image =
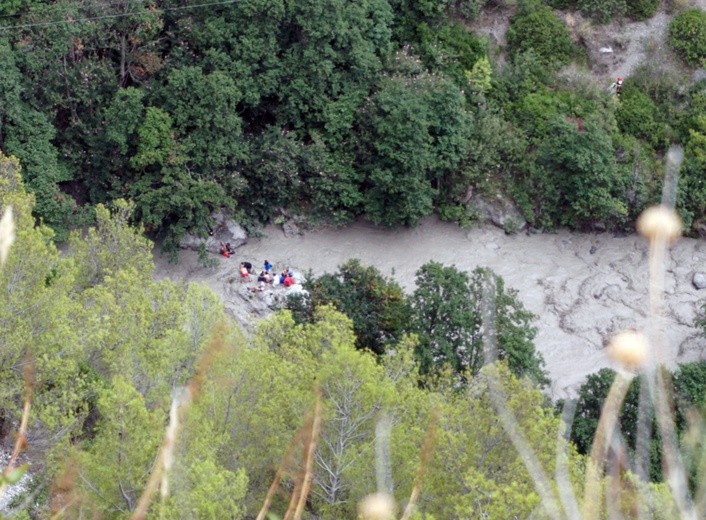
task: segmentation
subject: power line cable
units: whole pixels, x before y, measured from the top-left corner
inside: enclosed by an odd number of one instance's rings
[[[54,4],[45,14],[60,14],[68,12],[75,8],[101,8],[124,4],[141,4],[145,7],[149,7],[144,5],[148,0],[115,0],[107,2],[93,2],[90,0],[84,0],[82,1],[59,4]],[[11,14],[0,15],[0,19],[14,18],[18,18],[26,15],[30,15],[36,13],[35,11],[27,11],[26,13],[18,12]]]
[[[6,32],[15,29],[23,29],[35,27],[45,27],[64,24],[73,24],[96,20],[120,18],[124,17],[152,15],[156,13],[162,13],[172,11],[213,6],[233,4],[240,0],[225,0],[225,1],[196,4],[166,8],[161,8],[138,12],[121,13],[109,15],[104,15],[92,17],[80,18],[73,20],[59,20],[26,24],[22,24],[0,27],[0,30]]]

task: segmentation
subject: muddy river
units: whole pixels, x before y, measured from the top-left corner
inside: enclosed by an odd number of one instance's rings
[[[551,394],[556,398],[573,394],[587,375],[611,364],[604,352],[605,343],[612,333],[627,328],[648,328],[648,301],[647,244],[638,236],[614,236],[610,234],[579,234],[562,231],[553,234],[507,235],[497,228],[486,226],[466,230],[431,217],[414,229],[384,229],[363,222],[341,229],[322,229],[294,237],[285,237],[281,229],[275,226],[266,229],[264,237],[251,239],[237,251],[236,259],[218,258],[219,266],[211,269],[199,267],[194,252],[181,252],[179,265],[169,264],[157,257],[158,275],[180,280],[204,282],[221,295],[230,311],[242,321],[247,312],[241,308],[246,305],[229,284],[240,260],[246,259],[258,267],[266,257],[278,268],[288,265],[302,273],[310,269],[316,274],[335,271],[338,265],[349,258],[358,258],[394,278],[408,291],[413,291],[415,271],[427,261],[433,260],[469,271],[478,266],[488,266],[504,278],[508,286],[517,289],[520,299],[528,309],[538,315],[536,345],[544,357],[552,381]],[[694,321],[706,296],[706,289],[698,292],[692,284],[693,272],[706,269],[706,241],[684,238],[672,246],[668,254],[665,288],[665,344],[662,358],[673,364],[702,358],[706,342]]]

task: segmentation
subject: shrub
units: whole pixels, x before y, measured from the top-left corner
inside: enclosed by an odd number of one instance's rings
[[[557,116],[550,124],[547,134],[538,146],[536,170],[532,175],[538,183],[534,187],[537,206],[540,212],[546,212],[553,217],[554,223],[575,228],[587,228],[599,223],[615,225],[622,222],[627,213],[627,208],[623,200],[622,189],[625,180],[620,169],[616,167],[615,153],[611,139],[598,116],[594,115],[580,123],[574,118]]]
[[[442,71],[460,86],[466,85],[465,71],[471,70],[476,62],[486,54],[486,43],[461,25],[455,24],[444,24],[437,28],[432,28],[425,24],[420,24],[417,31],[420,41],[418,50],[424,63],[429,69]]]
[[[654,148],[659,148],[664,142],[665,131],[664,126],[656,120],[657,108],[654,102],[645,94],[641,90],[629,89],[622,95],[620,105],[616,113],[616,118],[621,131],[646,141]]]
[[[657,106],[663,121],[670,121],[676,118],[683,104],[683,94],[680,90],[682,85],[689,81],[686,77],[671,67],[659,67],[652,64],[648,66],[640,66],[632,72],[626,85],[626,89],[636,89],[649,96]]]
[[[664,164],[653,148],[643,141],[629,134],[618,134],[613,137],[617,161],[617,168],[627,180],[624,195],[628,211],[628,218],[631,222],[638,217],[646,207],[659,203],[661,199],[664,174]]]
[[[549,7],[532,2],[524,2],[516,15],[512,19],[507,34],[508,47],[513,58],[528,51],[532,51],[543,61],[545,65],[560,66],[569,62],[573,54],[573,48],[567,28]]]
[[[463,18],[469,21],[475,20],[482,11],[483,8],[487,2],[487,0],[459,0],[453,3],[453,11]]]
[[[576,4],[577,0],[547,0],[547,4],[551,7],[556,9],[567,10],[572,10],[576,8]]]
[[[700,9],[695,8],[688,10],[674,18],[671,22],[669,28],[669,43],[681,58],[690,66],[697,67],[706,65],[706,13]]]
[[[581,12],[600,23],[608,23],[612,18],[622,16],[625,14],[627,7],[625,0],[579,0],[578,6]]]
[[[660,0],[631,0],[627,5],[626,15],[635,20],[645,20],[653,16],[660,4]]]

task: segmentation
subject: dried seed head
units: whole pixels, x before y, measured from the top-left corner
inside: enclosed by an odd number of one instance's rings
[[[10,247],[14,241],[15,237],[15,229],[13,217],[12,207],[8,206],[0,220],[0,267],[4,264],[8,256]]]
[[[647,339],[644,334],[636,331],[625,331],[613,337],[609,346],[609,355],[614,359],[628,368],[636,368],[642,365],[646,360],[649,348]]]
[[[395,518],[396,512],[396,504],[394,498],[389,495],[382,493],[378,493],[369,495],[362,499],[358,506],[359,517],[365,520],[391,520]]]
[[[637,221],[637,231],[649,240],[660,238],[671,240],[678,238],[682,232],[682,223],[680,218],[674,210],[662,205],[658,205],[649,208],[642,213]]]

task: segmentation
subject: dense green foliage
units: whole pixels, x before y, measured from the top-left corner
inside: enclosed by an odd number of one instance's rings
[[[577,4],[582,13],[593,18],[601,23],[605,23],[609,21],[614,17],[619,17],[625,14],[627,6],[632,0],[578,0]]]
[[[520,3],[518,12],[512,19],[507,34],[508,47],[512,56],[529,51],[535,53],[541,60],[543,64],[552,67],[556,67],[566,64],[571,58],[573,50],[572,45],[567,28],[551,9],[536,0],[524,0]]]
[[[294,311],[297,321],[311,321],[316,309],[323,305],[331,305],[352,319],[358,349],[368,349],[377,354],[383,354],[387,346],[401,339],[410,317],[410,310],[401,287],[394,281],[384,277],[374,266],[363,266],[359,260],[353,259],[341,265],[336,273],[324,275],[314,279],[307,280],[305,287],[309,294],[305,301],[298,297],[289,300],[288,307]]]
[[[627,16],[635,20],[646,20],[654,15],[660,5],[660,0],[632,0],[627,2],[626,11]]]
[[[461,375],[474,375],[490,360],[499,359],[506,360],[511,371],[519,376],[525,376],[542,385],[549,382],[543,369],[543,358],[536,352],[533,342],[536,331],[532,323],[536,317],[524,308],[517,298],[516,290],[506,290],[503,279],[487,268],[478,268],[469,274],[435,262],[430,262],[422,266],[417,273],[415,291],[411,298],[411,304],[414,312],[411,330],[417,334],[419,341],[417,349],[420,366],[423,373],[436,373],[447,365]]]
[[[586,382],[580,387],[574,419],[571,430],[571,438],[580,453],[590,453],[603,405],[616,375],[614,371],[606,368],[588,376]],[[680,438],[684,437],[687,431],[687,416],[693,417],[693,411],[702,410],[706,399],[706,362],[694,362],[681,364],[670,378],[673,386],[677,433]],[[619,424],[622,440],[631,453],[635,451],[638,438],[638,405],[640,397],[641,378],[637,377],[631,383],[619,415]],[[657,481],[662,480],[662,447],[655,420],[653,416],[648,419],[651,436],[649,442],[649,466],[647,470],[651,479]],[[688,454],[693,455],[691,464],[693,472],[698,472],[701,453],[688,445],[695,440],[682,439]]]
[[[246,225],[254,228],[285,210],[341,225],[361,216],[387,226],[412,225],[436,210],[443,219],[469,224],[476,213],[466,199],[470,189],[492,197],[499,193],[515,201],[533,227],[623,228],[660,190],[659,159],[667,142],[688,140],[684,78],[670,79],[674,94],[668,103],[644,81],[626,82],[626,94],[620,104],[582,78],[568,84],[556,70],[574,60],[580,68],[587,57],[555,8],[580,11],[600,20],[625,16],[639,20],[653,15],[656,1],[618,2],[602,0],[449,1],[367,0],[353,4],[341,0],[245,1],[193,8],[182,2],[119,1],[107,5],[92,3],[3,3],[0,42],[0,149],[21,158],[26,185],[36,196],[35,214],[55,230],[54,240],[66,240],[70,229],[93,221],[96,205],[123,198],[135,204],[134,219],[170,248],[185,231],[208,232],[214,209],[227,209]],[[704,14],[696,9],[676,17],[670,33],[677,50],[695,65],[703,55],[694,23]],[[496,12],[511,19],[504,49],[463,23]],[[695,223],[705,215],[698,196],[687,195],[681,209]],[[595,173],[586,164],[599,164]]]
[[[422,266],[415,276],[416,291],[408,298],[397,283],[384,277],[374,266],[364,266],[355,258],[341,265],[336,273],[309,279],[304,283],[309,295],[290,297],[287,305],[298,322],[311,323],[318,307],[332,305],[352,319],[358,349],[368,349],[379,355],[391,350],[407,334],[412,334],[416,341],[415,354],[421,376],[434,378],[450,371],[462,381],[477,374],[483,366],[493,360],[504,360],[515,375],[528,378],[541,386],[549,382],[543,367],[544,361],[532,343],[537,331],[532,324],[536,317],[524,308],[513,289],[506,290],[503,279],[489,269],[479,268],[469,274],[432,261]]]
[[[555,7],[560,9],[577,8],[584,14],[592,18],[600,23],[606,23],[612,20],[626,16],[633,20],[645,20],[653,16],[660,5],[660,0],[551,0],[550,4]]]
[[[670,22],[669,29],[669,41],[671,45],[680,57],[690,66],[697,67],[706,65],[706,12],[698,8],[689,9],[677,16]]]

